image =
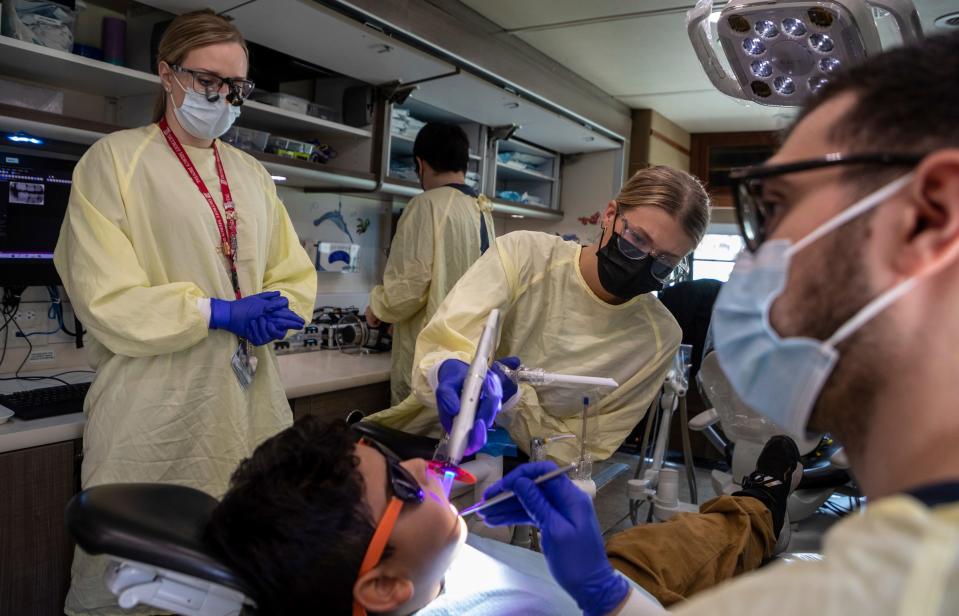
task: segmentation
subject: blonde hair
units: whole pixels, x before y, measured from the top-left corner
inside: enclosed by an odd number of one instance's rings
[[[657,207],[667,212],[680,223],[686,234],[698,245],[704,236],[710,220],[710,203],[708,195],[701,182],[689,173],[665,166],[653,166],[636,172],[623,186],[615,199],[620,206],[625,209],[643,206]]]
[[[204,9],[183,14],[175,18],[165,30],[158,47],[158,69],[161,61],[170,65],[181,64],[191,50],[210,45],[224,43],[236,43],[240,45],[248,57],[249,53],[245,40],[239,31],[230,21],[208,9]],[[162,87],[155,106],[153,122],[159,121],[165,114],[168,96]]]

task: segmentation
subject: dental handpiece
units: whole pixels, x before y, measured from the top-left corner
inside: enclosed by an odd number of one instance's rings
[[[522,366],[514,370],[497,361],[498,368],[508,377],[517,382],[525,382],[535,386],[552,384],[563,385],[574,387],[578,386],[591,387],[602,387],[615,389],[619,386],[618,382],[611,378],[570,375],[548,372],[540,368],[529,368]]]
[[[507,490],[488,500],[475,504],[460,511],[460,516],[463,517],[500,503],[511,498],[515,497],[515,492]],[[556,469],[539,476],[532,483],[539,484],[557,477],[568,473],[577,469],[577,463],[573,463]]]
[[[494,349],[499,322],[499,309],[493,309],[488,317],[473,359],[469,367],[462,389],[459,413],[454,417],[446,451],[448,464],[458,465],[464,456],[470,431],[474,428],[477,409],[483,385]]]

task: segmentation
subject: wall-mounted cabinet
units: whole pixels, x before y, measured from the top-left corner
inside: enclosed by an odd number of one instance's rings
[[[492,184],[494,188],[492,192],[497,202],[512,206],[531,206],[535,208],[559,211],[559,189],[561,158],[559,154],[516,139],[496,141],[495,148],[495,172]]]
[[[480,124],[415,99],[411,98],[398,105],[391,105],[384,143],[384,167],[387,171],[387,181],[391,184],[407,188],[409,191],[396,191],[405,194],[419,192],[419,184],[413,154],[413,148],[416,137],[423,126],[431,122],[443,122],[456,124],[463,128],[469,141],[469,157],[466,178],[466,183],[480,191],[484,188],[486,141],[486,128]]]
[[[24,106],[4,105],[0,109],[0,129],[11,132],[23,130],[44,138],[88,144],[113,131],[143,125],[152,121],[153,103],[160,89],[159,78],[154,74],[52,49],[0,35],[0,78],[65,92],[63,113],[42,113]],[[335,154],[324,165],[308,153],[262,147],[259,140],[246,140],[241,144],[283,183],[300,188],[336,188],[370,190],[377,184],[371,170],[373,153],[372,126],[358,127],[256,100],[247,100],[236,126],[259,131],[266,142],[266,135],[297,140]],[[336,111],[337,117],[343,113],[341,105]],[[311,86],[322,81],[312,79]]]
[[[419,124],[437,119],[461,124],[470,138],[469,181],[494,200],[496,213],[555,219],[561,217],[559,182],[561,155],[622,149],[622,137],[582,119],[484,77],[443,50],[424,41],[412,43],[399,34],[380,31],[328,4],[295,0],[252,0],[221,7],[246,37],[251,47],[250,77],[257,83],[257,92],[268,96],[247,101],[236,126],[249,131],[234,140],[290,187],[318,190],[371,191],[410,197],[419,192],[411,150]],[[148,123],[159,87],[154,49],[161,29],[174,15],[210,5],[206,0],[88,0],[88,6],[104,5],[127,19],[127,66],[116,65],[0,36],[0,77],[45,86],[67,93],[63,113],[49,118],[12,105],[0,109],[0,128],[8,131],[27,130],[49,138],[87,144],[112,131]],[[378,100],[375,87],[382,84],[419,82],[416,92],[401,105],[391,106]],[[512,141],[490,142],[488,127],[519,125]],[[290,142],[272,143],[264,134]],[[371,88],[355,97],[357,86]]]

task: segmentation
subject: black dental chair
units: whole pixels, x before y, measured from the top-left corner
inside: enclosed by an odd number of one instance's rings
[[[203,542],[203,533],[217,500],[204,492],[187,487],[163,484],[108,484],[86,489],[72,499],[66,510],[67,527],[79,547],[90,554],[110,556],[111,562],[105,574],[106,585],[117,598],[120,606],[129,609],[142,604],[188,616],[238,616],[246,605],[251,605],[251,586]]]
[[[86,489],[72,499],[66,510],[66,524],[77,545],[89,554],[109,556],[110,564],[105,574],[105,583],[124,609],[147,605],[186,616],[233,616],[256,613],[252,586],[203,540],[204,530],[218,501],[204,492],[187,487],[163,484],[107,484]],[[438,440],[413,435],[368,423],[355,423],[350,427],[360,436],[366,436],[385,445],[403,459],[418,457],[431,459]]]

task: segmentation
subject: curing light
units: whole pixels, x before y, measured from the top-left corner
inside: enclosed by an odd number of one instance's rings
[[[858,64],[883,50],[876,21],[879,8],[892,16],[898,26],[901,43],[913,44],[922,38],[922,27],[912,0],[797,0],[786,2],[773,2],[769,0],[741,0],[726,3],[716,17],[712,0],[700,0],[687,15],[687,31],[695,51],[709,79],[718,90],[730,96],[772,106],[799,106],[804,98],[822,88],[837,70]],[[724,55],[732,74],[719,62],[719,52]]]

